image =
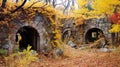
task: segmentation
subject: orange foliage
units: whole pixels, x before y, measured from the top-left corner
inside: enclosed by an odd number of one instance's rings
[[[111,21],[116,24],[120,24],[120,13],[116,13],[114,14],[110,17],[110,19]]]

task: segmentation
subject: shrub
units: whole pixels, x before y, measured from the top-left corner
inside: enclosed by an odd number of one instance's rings
[[[29,65],[31,62],[36,60],[37,58],[37,52],[36,54],[34,50],[31,50],[31,46],[28,46],[27,49],[23,50],[23,52],[19,52],[15,53],[12,54],[7,57],[5,57],[6,62],[6,66],[9,67],[29,67]]]
[[[3,49],[0,49],[0,55],[5,55],[6,53],[7,52]]]

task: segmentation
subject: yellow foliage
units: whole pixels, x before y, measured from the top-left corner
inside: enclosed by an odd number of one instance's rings
[[[83,7],[87,4],[89,0],[77,0],[79,6]]]
[[[61,40],[60,41],[61,35],[61,34],[60,30],[58,30],[60,26],[64,26],[60,23],[59,24],[58,18],[61,19],[62,18],[66,18],[66,16],[65,16],[61,13],[60,12],[60,11],[55,10],[52,6],[48,5],[45,5],[45,7],[41,1],[39,2],[36,1],[38,0],[31,0],[27,1],[23,7],[21,7],[23,8],[16,11],[16,12],[11,14],[11,10],[12,11],[22,4],[24,1],[25,0],[18,0],[17,4],[16,2],[12,2],[11,0],[8,0],[6,4],[6,8],[5,8],[3,13],[1,14],[8,14],[9,12],[9,16],[13,18],[5,17],[5,19],[9,24],[8,20],[9,21],[13,20],[17,18],[19,20],[20,18],[20,21],[24,21],[25,23],[25,21],[29,22],[33,21],[34,16],[35,18],[36,12],[36,11],[42,14],[49,20],[50,20],[51,30],[53,35],[54,33],[56,34],[52,37],[57,39],[56,40],[52,40],[52,41],[57,43],[57,46],[55,47],[59,48],[59,46],[63,45],[59,43],[62,43],[60,42]],[[25,16],[25,18],[19,17],[22,16],[20,15]],[[28,7],[32,7],[30,8],[28,10]],[[33,8],[34,7],[36,8]]]
[[[77,0],[77,2],[80,7],[80,9],[76,10],[73,11],[74,14],[86,14],[87,11],[88,13],[88,9],[85,8],[87,7],[85,7],[89,0]]]
[[[37,54],[32,54],[33,52],[33,50],[31,50],[31,46],[28,46],[27,49],[23,50],[23,52],[14,53],[7,57],[5,57],[6,63],[8,66],[9,67],[28,67],[28,66],[31,62],[36,60],[37,58]]]
[[[76,10],[74,10],[74,14],[82,15],[84,19],[98,18],[104,17],[105,15],[103,14],[106,14],[111,15],[113,12],[117,4],[118,6],[120,3],[120,1],[118,0],[77,0],[80,7],[80,9]],[[87,6],[85,6],[89,4],[92,4],[88,6],[90,7],[94,10],[89,10]],[[119,10],[120,12],[120,9]]]
[[[76,15],[80,15],[79,18],[82,17],[83,20],[85,20],[93,18],[102,18],[107,16],[105,16],[107,13],[108,16],[112,15],[115,10],[116,6],[120,4],[120,0],[77,0],[78,4],[80,7],[80,9],[76,10],[75,9],[73,13]],[[112,33],[115,32],[120,32],[120,25],[118,24],[114,24],[113,26],[112,24],[112,29],[111,29],[108,31]],[[76,21],[76,23],[77,25],[82,24],[82,20],[77,18]],[[85,5],[87,5],[90,4],[89,7],[90,7],[94,10],[89,10],[87,6]],[[117,11],[120,12],[120,8],[117,8]]]
[[[83,14],[84,12],[84,14],[89,11],[85,8],[82,8],[78,10],[73,11],[75,12],[73,13],[79,14]]]
[[[74,22],[76,27],[77,26],[84,24],[82,23],[84,23],[84,19],[81,15],[81,17],[75,17],[74,21],[75,20],[75,22]]]
[[[101,14],[105,13],[108,14],[112,14],[114,10],[115,6],[115,5],[119,5],[120,3],[120,1],[118,0],[95,0],[93,3],[92,7],[94,8],[94,11],[96,11],[96,14]]]
[[[120,25],[118,24],[113,24],[112,27],[113,28],[108,31],[111,33],[120,32]]]
[[[59,39],[61,38],[61,36],[58,32],[58,34],[56,34],[56,38]]]

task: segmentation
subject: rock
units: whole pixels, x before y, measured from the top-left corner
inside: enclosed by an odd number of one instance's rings
[[[97,51],[102,52],[111,52],[111,50],[107,48],[101,48]]]
[[[39,54],[34,50],[32,50],[30,54],[30,56],[35,56]],[[38,58],[37,57],[37,59],[38,59]]]
[[[56,53],[57,56],[62,56],[63,55],[63,51],[60,49],[56,49],[55,53]]]
[[[76,48],[76,44],[71,41],[69,41],[68,44],[70,46],[73,48]]]
[[[84,46],[82,47],[78,48],[81,50],[89,49],[88,48],[88,46]]]
[[[6,44],[2,46],[3,49],[8,50],[9,49],[9,45],[7,44]]]

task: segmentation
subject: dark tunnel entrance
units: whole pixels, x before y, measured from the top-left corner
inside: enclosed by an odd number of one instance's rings
[[[26,49],[28,45],[32,46],[32,49],[38,51],[39,47],[38,46],[40,45],[40,41],[39,34],[37,31],[37,30],[30,26],[25,26],[21,28],[20,28],[16,34],[16,42],[18,42],[19,46],[20,51],[21,50]],[[19,34],[20,34],[21,40],[18,39],[20,39],[18,35]]]
[[[91,42],[93,42],[97,40],[98,40],[101,35],[104,36],[103,32],[101,32],[103,31],[97,28],[91,28],[93,29],[89,29],[85,35],[85,39],[87,44]]]

